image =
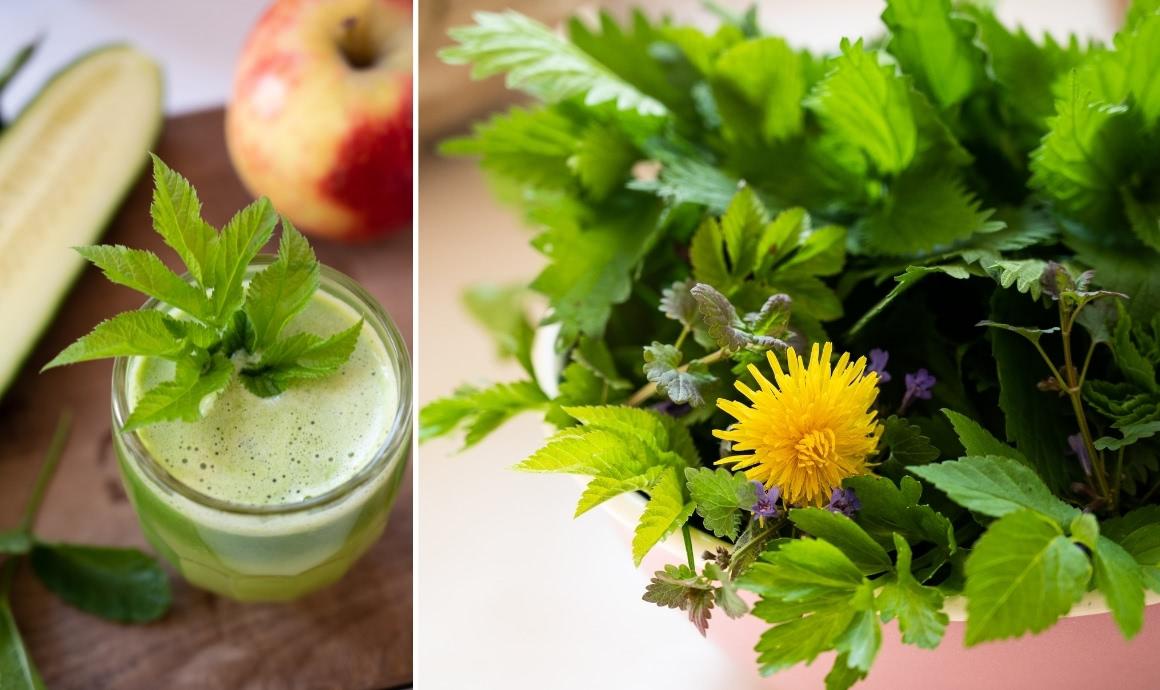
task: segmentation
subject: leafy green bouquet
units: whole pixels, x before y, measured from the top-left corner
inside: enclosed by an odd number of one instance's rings
[[[760,30],[753,13],[728,16],[713,34],[636,14],[625,26],[604,15],[595,29],[573,19],[562,36],[518,13],[478,14],[441,55],[450,63],[471,63],[476,77],[507,74],[507,84],[541,101],[494,117],[444,150],[477,157],[503,194],[522,207],[548,264],[530,286],[548,299],[563,368],[537,383],[521,290],[474,291],[469,302],[529,373],[529,380],[461,389],[421,411],[424,439],[463,430],[470,446],[521,411],[542,410],[559,431],[519,469],[591,476],[576,514],[629,491],[649,497],[632,542],[636,562],[671,533],[682,531],[688,560],[655,573],[644,599],[684,610],[703,633],[714,607],[729,616],[755,615],[770,625],[755,647],[765,674],[838,651],[827,688],[847,688],[866,675],[881,643],[881,622],[898,619],[904,643],[935,648],[947,625],[946,598],[965,595],[967,645],[1045,630],[1094,588],[1127,638],[1141,630],[1146,588],[1160,593],[1160,82],[1160,2],[1137,0],[1111,46],[1034,37],[1006,27],[979,4],[890,0],[882,16],[887,32],[880,40],[845,40],[833,55],[812,55]],[[697,560],[689,538],[694,528],[716,535],[721,547]],[[739,589],[757,596],[751,609]]]

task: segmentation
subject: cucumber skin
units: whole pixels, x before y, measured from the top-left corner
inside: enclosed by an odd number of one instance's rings
[[[85,267],[83,263],[72,275],[50,309],[43,316],[42,324],[26,345],[23,353],[14,361],[10,371],[0,371],[0,403],[27,364],[35,348],[61,311],[65,300],[72,291]],[[87,60],[108,51],[128,48],[145,56],[127,43],[118,42],[102,45],[85,52],[53,73],[13,120],[7,123],[0,135],[0,144],[17,129],[27,114],[33,110],[33,106],[49,91],[60,78]],[[91,244],[103,235],[146,168],[150,159],[146,152],[128,184],[112,197],[114,201],[107,216],[98,223],[94,235],[85,242]],[[158,114],[153,129],[148,138],[150,151],[160,137],[165,118],[164,108],[165,86],[164,76],[160,64],[149,57],[155,67],[158,84]]]

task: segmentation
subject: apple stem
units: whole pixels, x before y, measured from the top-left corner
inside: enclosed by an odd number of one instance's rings
[[[345,18],[342,23],[343,33],[339,42],[339,47],[344,57],[350,66],[357,69],[361,69],[373,66],[379,58],[375,45],[371,24],[371,1],[364,3],[362,11],[357,15],[352,15]]]

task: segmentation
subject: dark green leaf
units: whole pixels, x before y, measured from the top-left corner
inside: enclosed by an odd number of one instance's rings
[[[1024,509],[1033,510],[1063,525],[1068,524],[1080,511],[1055,497],[1033,470],[1013,459],[994,455],[988,456],[970,456],[957,460],[909,468],[911,472],[931,483],[950,496],[952,500],[969,509],[993,517],[999,517]]]
[[[866,575],[874,575],[891,569],[892,563],[886,551],[857,524],[844,515],[819,508],[798,508],[790,511],[790,520],[805,533],[836,546]]]
[[[1092,555],[1096,588],[1103,593],[1114,618],[1125,638],[1131,639],[1139,632],[1143,624],[1144,608],[1144,589],[1140,566],[1130,553],[1121,546],[1107,537],[1100,536]]]
[[[143,622],[155,620],[164,615],[169,608],[171,597],[168,577],[155,560],[135,549],[104,548],[63,544],[38,544],[31,553],[31,566],[45,586],[70,605],[106,619],[123,622]]]
[[[942,611],[943,596],[938,589],[921,585],[911,573],[912,552],[906,540],[896,534],[894,540],[897,557],[896,575],[885,583],[875,601],[885,622],[898,618],[903,642],[927,649],[935,649],[941,640],[950,618]]]

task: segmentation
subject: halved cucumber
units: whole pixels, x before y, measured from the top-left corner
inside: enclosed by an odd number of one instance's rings
[[[92,51],[57,73],[0,136],[0,334],[0,397],[5,392],[81,270],[84,261],[70,248],[95,242],[140,174],[163,121],[161,69],[151,58],[129,47],[118,45]]]

